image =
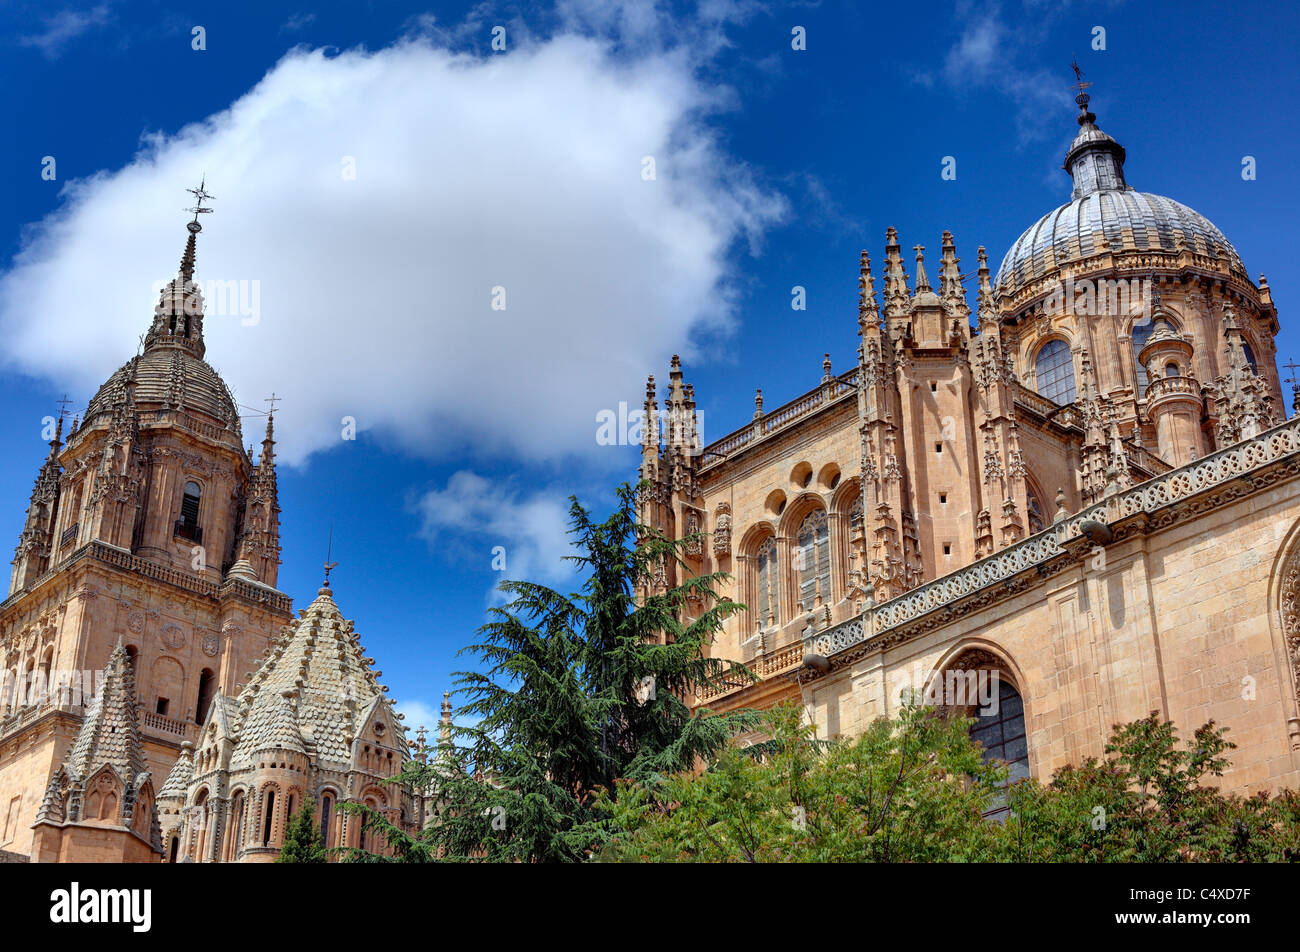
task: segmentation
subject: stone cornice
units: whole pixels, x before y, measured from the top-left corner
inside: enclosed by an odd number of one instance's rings
[[[1253,438],[1142,483],[1106,499],[1014,545],[881,604],[856,617],[805,639],[806,651],[829,659],[831,671],[843,668],[865,654],[906,642],[973,612],[1023,592],[1084,559],[1093,547],[1082,525],[1089,521],[1107,525],[1114,535],[1110,545],[1130,537],[1158,532],[1300,474],[1300,418],[1286,422]],[[806,668],[799,673],[800,681],[811,681],[823,676]]]
[[[235,599],[286,615],[291,615],[292,603],[290,596],[267,586],[229,577],[219,583],[138,557],[123,549],[95,540],[76,549],[73,553],[26,588],[15,593],[0,603],[0,614],[81,563],[92,562],[113,566],[203,598],[220,601]]]

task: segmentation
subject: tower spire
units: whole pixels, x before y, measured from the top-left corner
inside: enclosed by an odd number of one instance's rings
[[[201,215],[210,213],[214,210],[203,203],[215,197],[205,190],[205,178],[198,187],[185,190],[195,196],[195,204],[185,210],[195,216],[187,224],[188,236],[177,276],[161,291],[159,300],[154,310],[154,320],[144,339],[144,349],[148,350],[164,344],[183,347],[202,359],[205,351],[202,333],[203,313],[203,297],[193,282],[196,260],[196,236],[203,229],[199,219]]]
[[[203,229],[199,219],[199,215],[212,213],[213,209],[203,205],[204,201],[216,198],[205,190],[205,184],[206,176],[204,174],[199,187],[185,190],[195,196],[195,205],[184,210],[193,213],[194,219],[186,225],[189,234],[181,262],[180,271],[184,284],[188,285],[192,280],[195,262],[196,242],[196,235]]]
[[[1074,99],[1080,110],[1077,120],[1080,129],[1072,143],[1063,165],[1074,181],[1072,200],[1100,191],[1123,191],[1129,188],[1124,180],[1123,165],[1126,154],[1124,148],[1114,139],[1096,126],[1096,115],[1089,109],[1090,97],[1086,90],[1094,84],[1083,79],[1083,72],[1076,62],[1071,64],[1077,81],[1071,87],[1078,91]]]
[[[1080,110],[1080,115],[1077,120],[1080,126],[1095,122],[1096,117],[1089,109],[1090,97],[1085,90],[1094,84],[1083,80],[1083,73],[1077,62],[1077,58],[1072,62],[1071,67],[1076,77],[1076,83],[1072,86],[1078,91],[1075,97],[1075,101]]]

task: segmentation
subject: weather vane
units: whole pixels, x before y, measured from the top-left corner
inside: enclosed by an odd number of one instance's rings
[[[1090,98],[1085,90],[1094,84],[1088,81],[1083,81],[1083,73],[1077,62],[1077,58],[1071,63],[1071,67],[1076,76],[1076,83],[1071,87],[1078,90],[1075,100],[1082,110],[1086,108]]]
[[[1292,406],[1293,414],[1300,415],[1300,380],[1297,379],[1296,370],[1300,368],[1292,359],[1282,366],[1292,372],[1290,376],[1283,381],[1291,384],[1293,391],[1293,404]]]
[[[330,561],[330,557],[332,553],[332,523],[331,523],[327,545],[327,555],[324,567],[325,578],[324,583],[325,588],[329,588],[329,576],[330,572],[333,568],[337,567],[338,563]]]
[[[280,398],[273,392],[269,398],[265,398],[264,402],[270,404],[270,408],[267,415],[272,417],[275,409],[275,404],[282,401],[282,398]]]
[[[202,231],[198,215],[210,213],[214,210],[203,205],[204,200],[212,200],[216,197],[205,190],[205,174],[199,187],[185,190],[195,196],[196,204],[184,210],[194,214],[194,220],[186,226],[192,232]]]

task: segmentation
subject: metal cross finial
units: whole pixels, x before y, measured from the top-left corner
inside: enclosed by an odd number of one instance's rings
[[[1300,368],[1300,364],[1296,364],[1294,361],[1290,361],[1282,366],[1292,372],[1288,378],[1285,378],[1284,382],[1295,384],[1297,383],[1297,379],[1295,371]]]
[[[213,212],[212,208],[204,207],[203,202],[206,200],[211,200],[216,197],[205,190],[205,174],[201,181],[200,187],[185,190],[195,196],[196,200],[196,205],[184,210],[194,214],[194,221],[190,224],[198,224],[198,219],[199,215]]]
[[[60,407],[60,411],[59,418],[61,419],[66,416],[66,406],[72,402],[65,393],[61,400],[55,401]]]
[[[275,409],[275,404],[282,401],[282,398],[280,398],[273,392],[269,398],[265,398],[263,401],[271,405],[267,414],[272,417]]]

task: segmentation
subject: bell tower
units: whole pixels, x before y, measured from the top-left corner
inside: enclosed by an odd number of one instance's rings
[[[203,294],[195,280],[198,238],[211,196],[202,185],[190,191],[196,199],[177,276],[162,289],[139,351],[108,378],[64,437],[61,421],[38,473],[13,563],[8,599],[0,604],[0,813],[5,819],[3,850],[29,853],[40,793],[66,757],[95,697],[95,673],[104,671],[117,643],[130,670],[143,763],[153,777],[166,777],[184,744],[196,742],[199,725],[217,694],[232,695],[292,615],[290,597],[275,588],[281,553],[273,429],[270,413],[257,465],[243,445],[241,420],[233,395],[205,358]]]

